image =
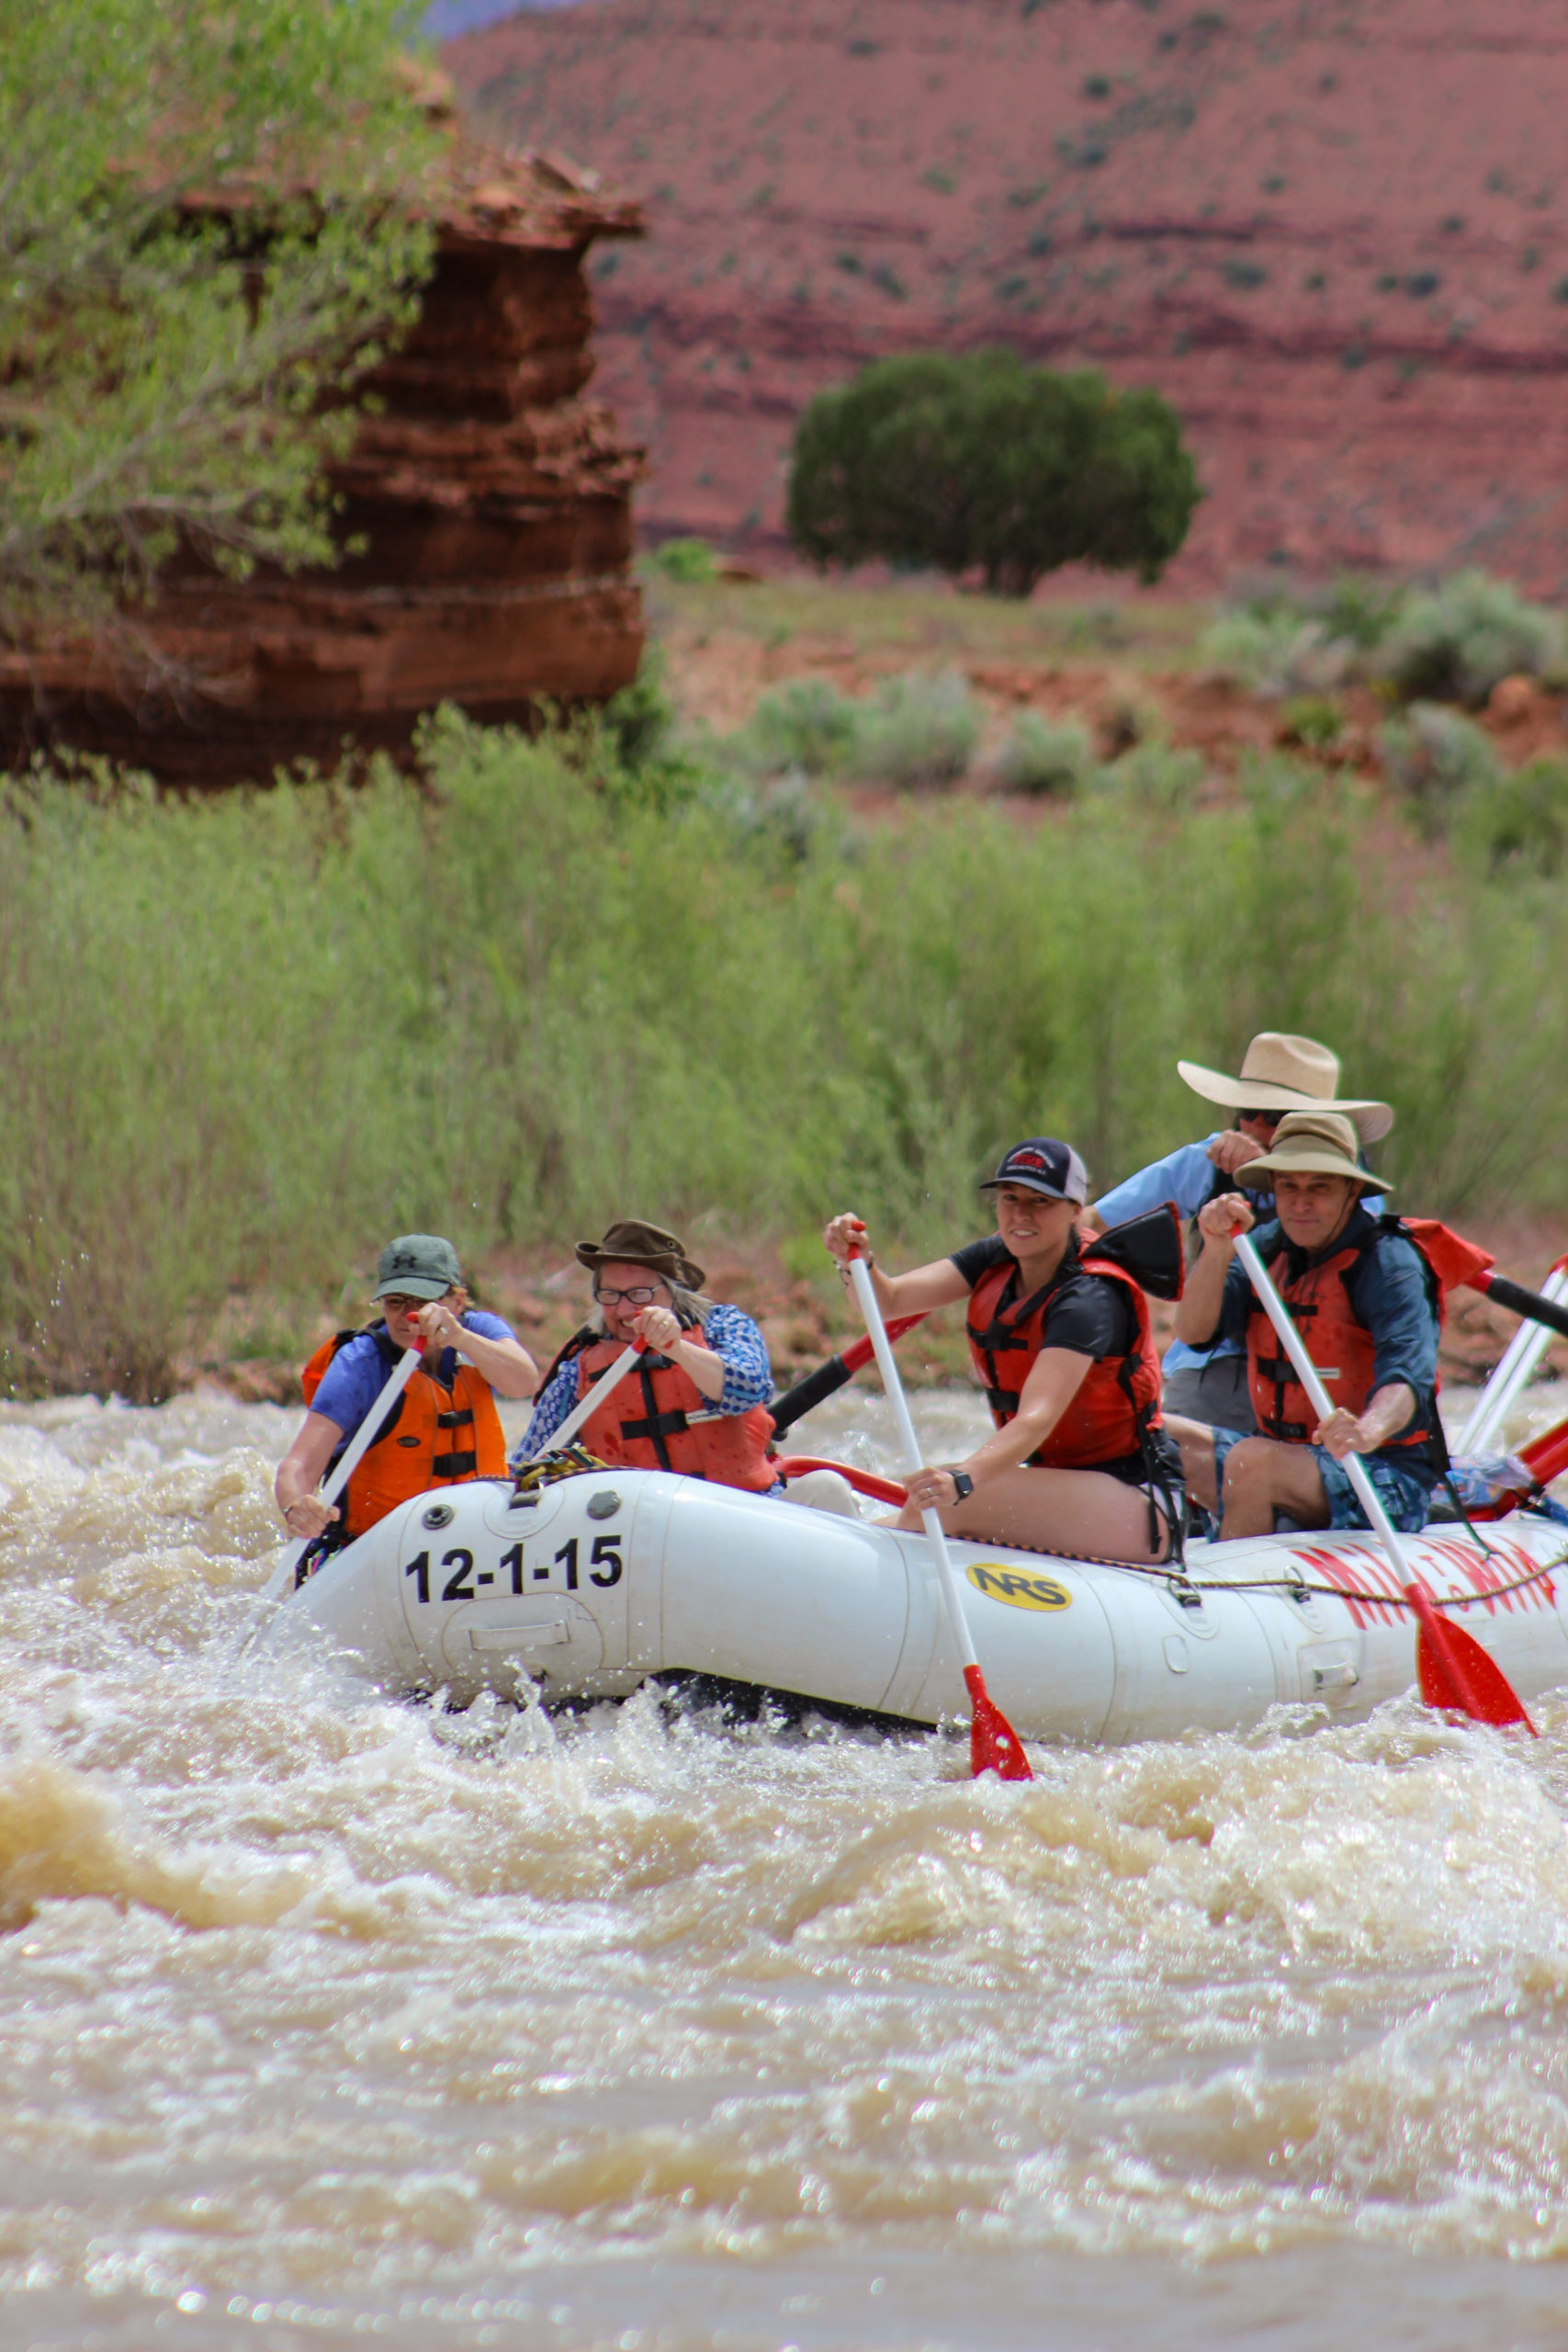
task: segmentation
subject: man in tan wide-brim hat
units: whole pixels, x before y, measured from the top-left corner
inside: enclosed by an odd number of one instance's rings
[[[1176,1068],[1193,1091],[1235,1114],[1236,1125],[1179,1148],[1124,1182],[1097,1203],[1088,1218],[1102,1229],[1172,1202],[1196,1238],[1195,1219],[1207,1201],[1240,1183],[1259,1195],[1254,1204],[1264,1215],[1269,1206],[1266,1185],[1254,1185],[1250,1168],[1268,1149],[1279,1123],[1288,1113],[1314,1107],[1350,1117],[1363,1148],[1387,1135],[1394,1115],[1386,1102],[1341,1097],[1338,1057],[1316,1040],[1291,1034],[1266,1032],[1254,1036],[1235,1076],[1183,1059]],[[1245,1349],[1224,1340],[1205,1351],[1173,1341],[1164,1359],[1163,1408],[1194,1420],[1247,1432],[1254,1427],[1247,1383]]]
[[[1259,1222],[1241,1192],[1217,1194],[1198,1214],[1202,1246],[1176,1313],[1177,1336],[1187,1345],[1206,1349],[1221,1337],[1244,1349],[1256,1434],[1166,1418],[1180,1443],[1188,1488],[1229,1538],[1269,1533],[1280,1520],[1299,1528],[1367,1526],[1344,1464],[1351,1453],[1359,1455],[1395,1527],[1414,1532],[1425,1523],[1428,1497],[1444,1464],[1437,1406],[1438,1286],[1420,1251],[1403,1227],[1370,1212],[1365,1197],[1393,1189],[1361,1167],[1357,1126],[1339,1111],[1290,1112],[1279,1121],[1269,1150],[1247,1163],[1247,1178],[1268,1177],[1273,1185],[1274,1217],[1258,1229],[1257,1249],[1304,1338],[1333,1408],[1320,1424],[1235,1252],[1235,1236]]]

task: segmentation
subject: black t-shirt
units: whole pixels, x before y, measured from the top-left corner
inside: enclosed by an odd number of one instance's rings
[[[1071,1240],[1044,1313],[1041,1347],[1084,1354],[1096,1361],[1126,1355],[1134,1345],[1136,1326],[1134,1305],[1122,1283],[1107,1276],[1083,1272],[1078,1267],[1078,1247]],[[998,1234],[994,1234],[952,1253],[953,1261],[971,1292],[984,1275],[1000,1264],[1017,1265]],[[1028,1295],[1021,1290],[1014,1305],[1023,1304]]]

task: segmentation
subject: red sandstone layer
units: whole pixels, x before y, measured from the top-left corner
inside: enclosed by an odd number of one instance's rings
[[[280,762],[336,763],[345,746],[404,752],[421,714],[451,700],[483,720],[528,720],[542,698],[570,702],[610,695],[635,676],[644,640],[639,600],[631,574],[631,494],[641,456],[620,439],[609,411],[582,397],[593,371],[592,308],[582,263],[594,239],[640,233],[636,205],[601,195],[595,176],[544,157],[508,155],[467,144],[455,148],[436,210],[438,255],[415,331],[372,380],[379,402],[333,480],[343,497],[342,538],[366,545],[335,570],[231,582],[192,562],[171,569],[136,625],[152,654],[152,678],[139,660],[120,675],[103,654],[60,644],[29,660],[0,656],[0,756],[54,741],[122,759],[168,781],[197,786],[268,776]]]

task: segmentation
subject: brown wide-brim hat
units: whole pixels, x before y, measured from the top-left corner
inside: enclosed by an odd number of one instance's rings
[[[1256,1189],[1253,1180],[1261,1175],[1322,1173],[1351,1179],[1366,1191],[1387,1194],[1394,1186],[1362,1169],[1357,1161],[1358,1136],[1350,1119],[1330,1112],[1292,1113],[1280,1121],[1268,1154],[1247,1162],[1242,1172],[1248,1186]]]
[[[1337,1056],[1315,1040],[1285,1033],[1260,1033],[1251,1040],[1239,1073],[1234,1076],[1182,1060],[1176,1067],[1186,1084],[1206,1100],[1231,1110],[1329,1111],[1352,1119],[1361,1144],[1371,1145],[1388,1134],[1395,1115],[1387,1102],[1342,1097],[1337,1093],[1341,1070]]]
[[[665,1280],[694,1292],[702,1291],[705,1279],[705,1272],[686,1257],[683,1245],[673,1234],[637,1219],[614,1222],[599,1243],[581,1241],[574,1251],[578,1261],[592,1271],[610,1261],[646,1265],[660,1273]]]

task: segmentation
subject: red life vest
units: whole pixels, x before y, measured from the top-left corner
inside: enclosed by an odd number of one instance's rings
[[[333,1545],[362,1534],[399,1504],[438,1487],[507,1475],[506,1443],[491,1386],[471,1365],[457,1365],[450,1389],[420,1367],[385,1416],[378,1434],[353,1473],[337,1504],[343,1516],[332,1531]],[[305,1401],[310,1406],[335,1354],[351,1340],[363,1336],[374,1338],[383,1368],[382,1380],[389,1376],[400,1357],[381,1325],[366,1334],[341,1331],[317,1350],[300,1374]]]
[[[720,1414],[686,1372],[669,1358],[649,1351],[646,1352],[585,1422],[580,1436],[588,1451],[607,1464],[676,1472],[759,1494],[773,1487],[778,1473],[766,1453],[773,1430],[773,1419],[761,1405],[739,1414]],[[579,1401],[622,1351],[622,1341],[595,1336],[576,1356]]]
[[[1371,1398],[1376,1350],[1371,1333],[1356,1313],[1348,1278],[1367,1250],[1392,1230],[1411,1242],[1420,1259],[1440,1329],[1446,1291],[1468,1278],[1459,1255],[1469,1248],[1438,1224],[1385,1221],[1291,1279],[1288,1251],[1281,1245],[1267,1269],[1301,1333],[1332,1403],[1359,1416]],[[1247,1320],[1248,1386],[1259,1433],[1280,1442],[1308,1444],[1318,1418],[1299,1383],[1262,1306],[1254,1300]],[[1436,1385],[1417,1401],[1413,1424],[1378,1451],[1441,1443]],[[1472,1270],[1484,1253],[1470,1252]]]
[[[1146,1433],[1163,1426],[1159,1410],[1160,1370],[1145,1293],[1125,1268],[1093,1254],[1066,1260],[1049,1283],[1024,1302],[1017,1298],[1019,1267],[1010,1258],[982,1275],[970,1295],[966,1318],[971,1355],[998,1429],[1016,1417],[1020,1394],[1042,1348],[1045,1317],[1052,1298],[1067,1274],[1081,1272],[1117,1282],[1134,1306],[1134,1339],[1127,1354],[1093,1363],[1077,1392],[1030,1462],[1040,1466],[1089,1467],[1147,1453]]]

